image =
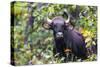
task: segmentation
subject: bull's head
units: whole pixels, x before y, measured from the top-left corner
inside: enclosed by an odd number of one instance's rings
[[[51,20],[52,19],[47,18],[45,23],[43,25],[44,28],[48,29],[52,29],[55,36],[57,38],[63,37],[63,33],[65,29],[69,24],[70,18],[69,14],[68,16],[68,19],[66,21],[63,17],[59,16],[55,17]]]

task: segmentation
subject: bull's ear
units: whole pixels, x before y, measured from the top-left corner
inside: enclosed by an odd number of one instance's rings
[[[52,20],[51,20],[48,18],[46,18],[43,23],[42,26],[46,29],[50,29],[51,27]]]
[[[74,28],[73,25],[69,24],[71,23],[66,23],[65,26],[65,28],[68,28],[72,30]]]
[[[46,29],[50,29],[50,25],[47,23],[45,22],[41,25]]]

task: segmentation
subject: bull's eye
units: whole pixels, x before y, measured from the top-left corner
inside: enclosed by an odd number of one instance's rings
[[[55,25],[52,26],[55,27]]]
[[[65,25],[62,25],[63,29]]]
[[[53,25],[54,29],[56,26],[57,25]]]

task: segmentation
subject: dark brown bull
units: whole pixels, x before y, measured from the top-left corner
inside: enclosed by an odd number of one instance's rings
[[[85,46],[86,46],[83,36],[71,26],[69,22],[70,21],[70,17],[68,14],[68,19],[66,20],[64,19],[60,16],[55,17],[51,20],[47,18],[46,24],[45,22],[44,24],[44,28],[53,30],[53,33],[55,42],[55,46],[54,49],[55,47],[55,52],[60,54],[60,56],[62,56],[66,57],[66,53],[69,52],[67,53],[72,53],[73,55],[79,57],[77,58],[86,59],[87,57],[87,51]]]

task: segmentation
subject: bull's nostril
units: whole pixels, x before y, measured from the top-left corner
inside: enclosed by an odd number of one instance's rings
[[[62,32],[59,32],[56,34],[61,35],[62,35]]]
[[[63,33],[61,32],[59,32],[55,35],[58,37],[63,37]]]

